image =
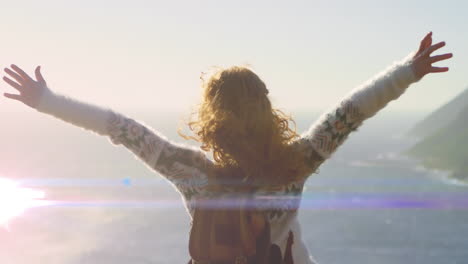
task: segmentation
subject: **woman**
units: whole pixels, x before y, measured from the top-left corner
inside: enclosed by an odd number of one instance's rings
[[[262,197],[269,196],[267,210],[272,242],[276,249],[275,253],[287,263],[316,263],[309,255],[306,247],[302,240],[300,226],[297,219],[300,198],[305,181],[344,141],[350,133],[358,128],[364,120],[374,115],[389,102],[398,98],[410,84],[419,80],[428,73],[449,71],[447,67],[433,67],[432,63],[452,58],[450,53],[431,57],[432,53],[444,46],[444,41],[432,46],[432,32],[421,41],[419,50],[393,65],[369,81],[355,89],[330,111],[322,115],[308,131],[300,135],[289,127],[290,118],[271,106],[266,86],[256,74],[246,68],[236,67],[220,70],[203,83],[204,93],[196,119],[188,124],[196,136],[190,137],[202,143],[202,150],[174,143],[144,124],[107,109],[77,101],[51,91],[47,86],[38,66],[35,71],[36,81],[14,64],[4,70],[9,75],[3,80],[19,91],[19,94],[4,93],[7,98],[20,101],[31,107],[75,125],[109,137],[112,143],[124,145],[151,168],[169,180],[180,192],[191,217],[194,212],[194,201],[208,197],[221,198],[254,186],[254,196]],[[205,151],[212,151],[214,160],[209,160]]]

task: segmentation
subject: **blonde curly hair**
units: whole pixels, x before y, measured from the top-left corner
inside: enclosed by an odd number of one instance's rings
[[[226,177],[243,177],[244,182],[274,189],[296,180],[304,174],[308,169],[304,161],[304,155],[293,148],[292,144],[299,136],[296,132],[296,126],[292,118],[280,110],[272,108],[265,83],[251,70],[245,67],[234,66],[226,69],[220,68],[206,80],[202,77],[202,86],[203,90],[202,101],[194,112],[188,126],[195,136],[187,136],[179,131],[180,135],[186,139],[192,139],[202,143],[201,148],[206,151],[212,151],[216,167],[219,172],[214,175],[230,175]],[[293,123],[293,129],[289,125]]]

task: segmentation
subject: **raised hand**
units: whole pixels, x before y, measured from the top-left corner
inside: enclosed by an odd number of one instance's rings
[[[440,42],[436,44],[432,45],[432,32],[429,32],[423,39],[417,52],[414,56],[412,65],[413,71],[417,78],[419,79],[430,73],[446,72],[450,69],[447,67],[435,67],[431,64],[437,62],[451,58],[453,55],[452,53],[448,53],[431,57],[431,54],[435,51],[445,46],[445,42]]]
[[[46,82],[42,76],[40,70],[40,66],[36,66],[35,73],[36,80],[33,79],[20,68],[15,65],[11,65],[11,69],[6,67],[4,70],[10,77],[4,76],[3,79],[4,81],[14,88],[19,91],[19,94],[4,93],[4,96],[11,99],[20,101],[29,106],[35,109],[38,104],[41,96],[44,91],[48,89]]]

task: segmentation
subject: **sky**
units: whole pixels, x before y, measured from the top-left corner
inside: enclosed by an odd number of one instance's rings
[[[400,0],[328,1],[263,1],[246,0],[228,1],[164,1],[154,0],[110,1],[85,0],[75,1],[55,0],[7,1],[1,0],[0,18],[2,35],[0,41],[0,65],[3,69],[13,63],[32,73],[36,65],[41,65],[44,77],[52,90],[89,102],[111,107],[117,110],[134,109],[187,112],[198,103],[201,97],[200,74],[215,66],[250,65],[267,84],[273,105],[287,111],[322,111],[335,104],[352,89],[417,48],[425,34],[432,30],[434,42],[446,41],[448,45],[437,53],[453,52],[455,58],[437,65],[451,67],[448,73],[430,75],[411,87],[397,100],[387,106],[388,111],[433,111],[468,87],[468,1],[406,1]],[[25,105],[1,97],[0,111],[25,111]],[[1,93],[13,91],[3,81],[0,85]]]

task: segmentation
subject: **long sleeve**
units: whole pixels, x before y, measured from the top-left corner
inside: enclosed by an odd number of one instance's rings
[[[391,101],[396,99],[405,92],[406,88],[412,83],[418,81],[412,70],[411,65],[413,54],[411,54],[402,60],[395,63],[368,81],[354,89],[337,104],[328,111],[321,115],[317,121],[306,132],[302,134],[298,142],[303,152],[305,150],[312,167],[317,167],[320,163],[329,158],[346,139],[351,132],[356,130],[361,125],[365,119],[370,118],[383,108]]]
[[[206,172],[211,162],[201,150],[195,148],[174,143],[142,122],[127,117],[108,109],[78,101],[63,95],[56,94],[47,88],[42,95],[39,104],[36,109],[41,112],[49,114],[69,123],[104,136],[107,136],[114,145],[122,145],[132,152],[151,169],[156,171],[170,181],[185,195],[192,195],[196,193],[199,186],[206,184]]]

